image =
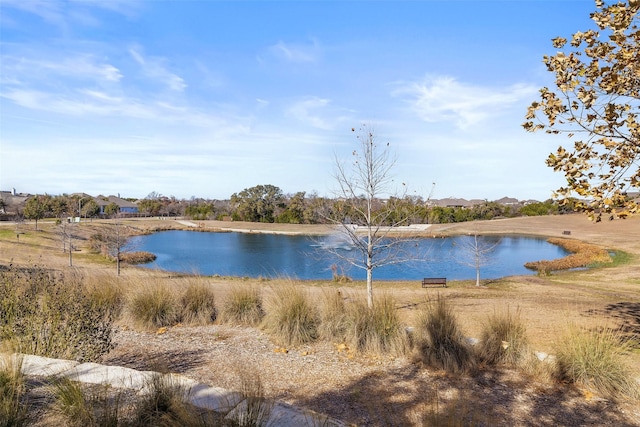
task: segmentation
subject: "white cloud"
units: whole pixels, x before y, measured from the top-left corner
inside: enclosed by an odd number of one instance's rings
[[[408,98],[412,109],[416,115],[426,122],[453,122],[457,127],[464,129],[506,112],[515,104],[525,99],[530,99],[537,91],[536,87],[519,84],[497,88],[472,85],[459,82],[455,78],[446,76],[431,76],[420,82],[402,83],[398,89],[394,91],[391,95]]]
[[[3,80],[7,79],[16,82],[26,82],[38,84],[54,82],[57,87],[62,79],[67,80],[75,78],[90,80],[96,83],[105,82],[119,82],[123,76],[120,70],[110,63],[99,59],[89,54],[72,54],[65,58],[49,59],[41,59],[40,55],[49,55],[42,52],[23,52],[23,55],[1,55],[2,62]],[[35,59],[35,55],[40,57]]]
[[[5,11],[8,9],[15,9],[38,16],[46,23],[54,26],[67,33],[73,25],[94,27],[102,25],[100,19],[95,16],[96,10],[104,10],[131,18],[135,16],[140,6],[140,2],[136,2],[127,0],[111,0],[107,1],[85,0],[74,0],[66,2],[51,0],[2,0],[2,8],[5,8],[4,14],[9,16],[10,22],[12,17]]]
[[[269,47],[269,52],[276,57],[285,60],[289,62],[302,63],[316,62],[320,56],[321,50],[320,46],[316,40],[313,40],[311,44],[304,44],[286,43],[281,41]]]
[[[327,130],[333,128],[333,125],[327,120],[321,116],[321,111],[330,104],[330,100],[317,97],[311,97],[304,100],[297,102],[286,111],[288,115],[305,124],[317,128]]]
[[[182,92],[187,86],[183,78],[169,71],[165,66],[166,59],[155,57],[144,57],[140,51],[139,53],[140,47],[134,47],[128,50],[133,58],[142,68],[143,73],[148,77],[166,86],[173,91]]]

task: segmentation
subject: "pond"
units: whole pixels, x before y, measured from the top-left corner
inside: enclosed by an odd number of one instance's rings
[[[339,272],[355,280],[363,280],[366,276],[365,271],[354,267],[349,267],[337,256],[329,252],[333,251],[343,256],[358,255],[358,251],[339,235],[317,236],[297,236],[270,234],[227,232],[164,231],[134,238],[130,246],[133,250],[153,252],[157,257],[156,261],[142,267],[175,272],[209,275],[270,278],[283,277],[307,280],[327,280],[333,277],[332,265]],[[374,269],[375,280],[420,280],[424,277],[445,277],[450,280],[474,279],[473,254],[468,248],[471,235],[443,238],[422,238],[405,242],[404,249],[412,254],[410,261],[402,264],[388,265]],[[525,262],[564,257],[567,253],[564,249],[550,244],[542,239],[518,236],[478,237],[485,244],[495,246],[481,268],[481,279],[493,279],[507,276],[535,274],[524,267]]]

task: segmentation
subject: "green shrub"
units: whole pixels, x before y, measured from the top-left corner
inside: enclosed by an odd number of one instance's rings
[[[16,351],[23,353],[78,360],[82,362],[96,360],[111,349],[112,343],[114,314],[109,307],[95,303],[90,293],[77,277],[66,278],[61,275],[39,268],[17,270],[13,269],[0,271],[0,340],[9,342]]]
[[[505,364],[511,366],[517,366],[519,362],[525,359],[529,346],[526,334],[526,328],[524,322],[521,320],[519,312],[513,314],[509,311],[501,313],[495,313],[488,318],[482,329],[480,341],[477,348],[478,353],[482,361],[489,364]]]
[[[264,315],[261,292],[259,288],[251,286],[236,285],[231,290],[224,302],[220,315],[220,321],[227,323],[254,326],[258,325],[261,321]]]
[[[199,324],[203,325],[215,321],[217,313],[215,305],[215,300],[214,293],[211,287],[204,283],[200,282],[191,282],[182,295],[181,301],[183,322],[191,324]]]
[[[319,315],[318,336],[323,339],[327,340],[340,341],[344,340],[347,326],[347,316],[346,309],[343,297],[340,291],[331,289],[327,290],[325,289],[322,293],[321,301],[319,305]]]
[[[153,329],[167,326],[171,326],[181,321],[181,314],[180,305],[175,290],[168,285],[164,284],[149,285],[143,286],[133,294],[127,304],[127,311],[129,316],[135,324],[146,329]]]
[[[23,400],[25,392],[24,378],[21,372],[22,358],[5,353],[0,355],[0,427],[15,427],[28,426],[30,422],[28,407]]]
[[[469,372],[475,370],[476,364],[472,349],[468,343],[461,330],[452,309],[445,299],[439,297],[434,301],[428,302],[418,315],[418,325],[416,329],[416,359],[430,366],[454,373]]]
[[[406,352],[409,343],[405,328],[401,323],[398,317],[393,298],[388,295],[382,295],[375,300],[374,307],[370,309],[365,300],[359,300],[347,305],[346,326],[345,338],[350,348],[363,352],[384,353],[391,352],[402,354]]]
[[[571,325],[563,338],[556,347],[556,358],[557,376],[560,380],[569,381],[587,389],[613,397],[627,396],[640,397],[637,383],[634,379],[635,373],[626,365],[623,357],[625,353],[631,350],[632,343],[624,332],[618,329],[605,328],[589,329],[581,329]]]
[[[274,287],[268,302],[264,323],[265,330],[281,345],[298,345],[313,341],[317,337],[318,315],[304,290],[293,283],[287,283],[280,286]]]

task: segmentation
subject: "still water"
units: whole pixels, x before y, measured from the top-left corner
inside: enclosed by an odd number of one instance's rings
[[[157,260],[143,267],[168,271],[209,275],[252,277],[287,277],[301,279],[332,279],[332,266],[339,265],[339,271],[356,280],[360,280],[366,277],[364,270],[344,265],[340,258],[329,253],[326,249],[331,248],[346,256],[357,255],[357,251],[339,235],[320,236],[316,237],[266,234],[197,232],[187,231],[167,231],[138,237],[132,240],[131,247],[139,251],[147,251],[156,254]],[[375,280],[419,280],[425,277],[445,277],[450,280],[475,279],[475,268],[468,265],[473,263],[471,252],[468,248],[469,236],[458,236],[447,238],[424,238],[409,242],[405,248],[415,259],[403,264],[388,265],[375,269],[374,274]],[[517,275],[535,274],[523,266],[525,262],[547,259],[556,259],[565,256],[568,252],[541,239],[517,236],[485,237],[487,244],[497,244],[481,269],[481,278],[486,279]]]

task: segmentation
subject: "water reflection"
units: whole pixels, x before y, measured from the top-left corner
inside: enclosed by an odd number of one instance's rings
[[[331,265],[336,265],[349,276],[358,280],[365,279],[365,273],[362,269],[351,268],[325,249],[330,248],[351,255],[360,255],[341,234],[317,237],[243,233],[206,233],[186,231],[167,231],[136,237],[132,243],[138,250],[148,251],[157,255],[157,261],[144,267],[177,272],[197,273],[207,275],[262,277],[289,277],[303,279],[332,279]],[[404,264],[388,265],[375,270],[375,279],[392,280],[417,280],[431,276],[446,277],[451,280],[473,279],[476,271],[464,262],[461,250],[472,236],[459,236],[448,238],[411,240],[403,250],[421,256]],[[523,263],[544,259],[555,259],[567,255],[564,250],[541,239],[518,236],[489,236],[480,238],[491,244],[497,243],[488,263],[481,271],[482,278],[496,278],[513,275],[534,274],[525,268]]]

